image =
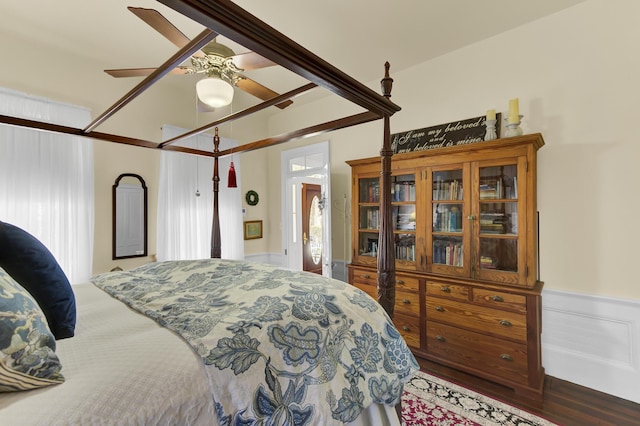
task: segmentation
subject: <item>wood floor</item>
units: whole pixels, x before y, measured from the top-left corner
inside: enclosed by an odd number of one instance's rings
[[[419,359],[421,369],[426,372],[435,375],[522,409],[561,425],[568,426],[585,426],[600,425],[623,426],[640,426],[640,404],[635,403],[555,378],[547,376],[545,382],[544,396],[542,401],[535,401],[517,396],[512,390],[504,387],[434,363]]]

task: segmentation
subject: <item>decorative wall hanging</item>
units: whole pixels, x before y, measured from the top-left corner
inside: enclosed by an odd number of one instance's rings
[[[257,205],[259,201],[259,197],[257,192],[253,190],[249,190],[246,194],[245,197],[247,204],[253,206]]]
[[[485,115],[430,127],[392,134],[391,136],[392,150],[395,154],[407,152],[420,151],[473,143],[484,141],[486,132],[486,117]],[[496,131],[496,138],[500,138],[500,130],[498,125]],[[500,113],[496,113],[496,121],[500,123]]]
[[[244,240],[258,239],[263,237],[262,230],[262,220],[254,220],[252,221],[244,221]]]

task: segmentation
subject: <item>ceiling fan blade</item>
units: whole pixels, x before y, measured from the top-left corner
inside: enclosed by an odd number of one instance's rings
[[[276,63],[254,52],[248,52],[246,53],[240,54],[232,56],[233,63],[239,68],[243,70],[251,70],[268,67],[276,65]]]
[[[157,69],[155,68],[133,68],[131,69],[117,69],[103,70],[108,74],[112,76],[117,78],[128,77],[134,77],[147,76]],[[177,67],[168,72],[168,74],[183,75],[188,73],[188,67]]]
[[[137,16],[161,34],[179,48],[182,48],[190,42],[190,39],[185,35],[162,15],[157,10],[130,6],[128,9]],[[193,56],[203,57],[205,56],[203,52],[199,50]]]
[[[268,100],[278,95],[279,94],[270,89],[244,76],[242,76],[236,83],[237,87],[246,92],[263,100]],[[292,104],[294,101],[288,100],[276,105],[279,108],[283,109]]]

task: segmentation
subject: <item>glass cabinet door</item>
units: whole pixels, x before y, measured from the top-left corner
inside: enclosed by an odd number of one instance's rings
[[[416,177],[414,173],[392,175],[391,180],[392,219],[395,244],[395,253],[396,263],[401,265],[403,269],[415,269],[416,253]]]
[[[377,255],[380,223],[380,177],[375,177],[363,177],[358,179],[358,205],[357,203],[358,226],[357,255],[362,263],[375,263]]]
[[[468,181],[468,167],[459,166],[459,168],[454,168],[441,170],[435,169],[430,170],[431,204],[430,208],[431,214],[431,227],[429,248],[430,268],[431,272],[462,276],[468,271],[468,237],[464,237],[468,231],[465,224],[468,213],[465,201],[465,187]]]
[[[518,282],[518,276],[522,273],[520,260],[519,209],[518,163],[481,166],[477,169],[479,198],[476,205],[477,229],[476,233],[478,248],[476,265],[478,278],[507,282]]]

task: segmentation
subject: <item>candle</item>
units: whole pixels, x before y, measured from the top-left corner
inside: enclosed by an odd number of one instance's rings
[[[511,99],[509,102],[509,107],[508,124],[517,123],[520,121],[519,112],[519,102],[518,98],[514,98],[516,99]]]
[[[496,120],[496,113],[495,109],[489,109],[491,110],[487,110],[486,116],[486,120]]]

